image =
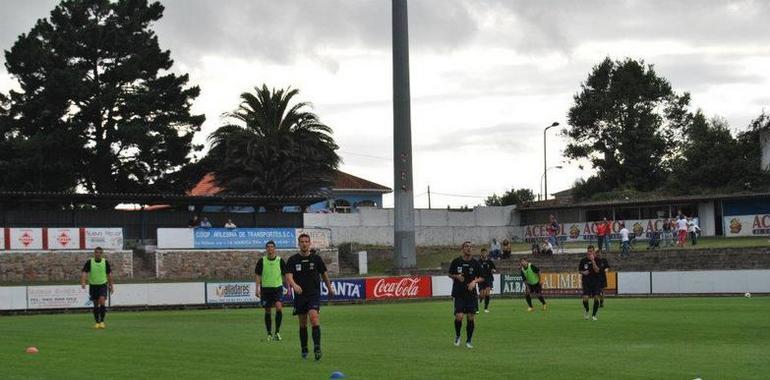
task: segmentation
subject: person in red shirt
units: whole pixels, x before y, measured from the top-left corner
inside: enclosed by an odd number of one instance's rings
[[[605,246],[605,244],[608,246],[606,239],[609,239],[609,225],[606,216],[602,222],[597,223],[596,231],[598,242],[598,251],[601,252]]]

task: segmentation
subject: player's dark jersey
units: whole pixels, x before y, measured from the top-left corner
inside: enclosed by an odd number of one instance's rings
[[[286,264],[286,273],[291,273],[296,283],[302,288],[302,296],[313,296],[320,295],[320,289],[321,275],[327,271],[325,264],[319,255],[312,253],[307,256],[303,256],[298,253],[289,258]]]
[[[449,274],[452,275],[462,274],[464,278],[464,281],[453,280],[452,295],[454,297],[475,297],[477,294],[475,286],[472,290],[468,290],[468,284],[480,276],[481,269],[478,260],[471,260],[465,261],[462,257],[458,257],[451,262],[449,269]]]
[[[597,265],[600,269],[599,278],[602,283],[606,283],[607,279],[605,270],[609,269],[610,267],[609,263],[607,259],[602,257],[596,260]]]
[[[91,260],[89,259],[85,264],[83,267],[82,272],[90,272],[91,268]],[[106,272],[107,274],[111,274],[111,268],[109,263],[106,259],[102,258],[102,260],[105,260],[105,265]]]
[[[579,264],[578,271],[581,272],[582,279],[584,283],[599,283],[599,273],[595,272],[591,260],[584,256],[581,260]],[[588,271],[588,275],[582,274],[585,271]],[[599,266],[599,263],[596,264]]]
[[[492,282],[493,278],[493,271],[497,269],[494,263],[491,259],[480,259],[478,263],[480,267],[478,276],[484,278],[486,282]]]

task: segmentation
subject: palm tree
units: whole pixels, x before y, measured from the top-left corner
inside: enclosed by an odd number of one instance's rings
[[[338,148],[332,136],[332,129],[320,121],[317,115],[309,111],[311,104],[307,102],[300,102],[290,106],[291,100],[300,92],[296,89],[269,89],[263,84],[261,88],[256,86],[253,93],[245,92],[240,95],[242,101],[238,109],[225,115],[231,122],[219,128],[210,135],[211,148],[207,160],[213,169],[216,184],[227,193],[270,195],[292,195],[317,193],[331,186],[341,158],[335,152]]]

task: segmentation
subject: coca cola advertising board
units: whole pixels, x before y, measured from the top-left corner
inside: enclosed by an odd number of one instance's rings
[[[420,276],[418,277],[393,277],[371,278],[366,278],[366,299],[392,299],[432,297],[431,276]]]

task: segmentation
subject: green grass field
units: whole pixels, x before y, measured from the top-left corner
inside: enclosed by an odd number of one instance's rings
[[[553,299],[550,311],[526,313],[523,299],[493,299],[491,313],[478,315],[473,350],[453,346],[451,304],[449,300],[409,303],[328,306],[322,309],[322,323],[324,358],[319,362],[300,360],[296,321],[288,315],[283,327],[284,342],[266,342],[261,309],[175,311],[109,312],[107,330],[93,330],[90,313],[0,317],[0,377],[4,379],[132,378],[219,379],[251,378],[270,379],[324,379],[337,369],[353,379],[448,379],[452,378],[613,379],[767,379],[770,375],[770,297],[609,299],[597,322],[584,320],[579,299]],[[38,355],[25,354],[25,348],[34,345],[41,349]]]

